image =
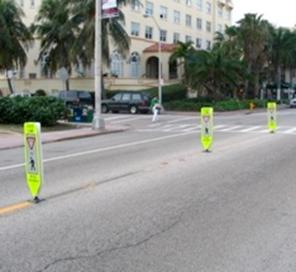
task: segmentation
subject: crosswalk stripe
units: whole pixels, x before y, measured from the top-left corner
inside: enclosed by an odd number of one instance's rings
[[[214,125],[214,130],[218,130],[222,128],[225,128],[227,126],[225,125],[216,125],[215,127]]]
[[[199,130],[201,126],[200,125],[196,125],[190,128],[184,129],[181,131],[188,132],[196,130],[198,131]]]
[[[240,132],[244,133],[245,132],[250,132],[258,129],[262,127],[259,126],[255,126],[251,127],[248,128],[244,129],[243,129],[238,132]]]
[[[196,117],[188,117],[184,118],[181,118],[169,121],[167,122],[170,123],[176,123],[184,121],[195,120],[198,118]]]
[[[221,132],[227,132],[235,130],[242,127],[241,125],[239,126],[234,126],[227,128],[219,130]]]

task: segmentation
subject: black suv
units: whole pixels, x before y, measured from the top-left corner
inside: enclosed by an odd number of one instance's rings
[[[102,100],[102,112],[105,113],[111,111],[114,113],[121,111],[130,112],[131,114],[135,114],[139,112],[142,113],[148,113],[150,109],[149,107],[150,105],[150,97],[146,94],[142,92],[136,91],[124,91],[116,93],[111,99],[106,100]]]
[[[64,101],[65,105],[69,106],[76,105],[85,105],[94,106],[94,98],[91,92],[79,90],[71,90],[67,91],[60,91],[57,97]]]

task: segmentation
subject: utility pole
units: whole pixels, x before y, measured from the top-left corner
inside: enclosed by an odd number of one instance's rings
[[[101,0],[96,0],[96,4],[95,27],[95,111],[93,121],[93,128],[94,130],[103,129],[105,128],[105,123],[103,118],[101,114],[101,102],[102,88],[101,90],[102,82],[102,63],[102,9],[102,4]]]

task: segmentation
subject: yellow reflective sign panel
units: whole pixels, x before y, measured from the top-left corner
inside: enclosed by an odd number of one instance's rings
[[[41,132],[41,127],[40,123],[24,123],[24,135],[25,157],[25,163],[26,181],[33,198],[38,197],[42,186],[43,180],[43,164],[42,157]]]
[[[201,110],[201,141],[203,148],[205,151],[209,151],[211,149],[213,142],[213,108],[209,107],[203,107]]]
[[[276,131],[277,127],[277,104],[274,102],[269,102],[267,106],[268,114],[268,128],[269,132],[274,133]]]

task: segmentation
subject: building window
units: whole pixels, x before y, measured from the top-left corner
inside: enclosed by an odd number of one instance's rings
[[[230,21],[231,21],[231,10],[227,9],[229,10],[226,10],[226,19]]]
[[[222,24],[218,24],[218,32],[223,33],[223,28]]]
[[[180,24],[181,19],[179,18],[181,17],[180,12],[175,10],[174,13],[174,23],[179,24]]]
[[[146,26],[145,31],[145,38],[148,39],[152,39],[153,37],[153,28],[149,26]]]
[[[206,24],[206,30],[207,32],[211,32],[211,22],[207,21]]]
[[[146,15],[151,16],[153,15],[153,3],[148,1],[146,3],[146,12],[145,10]]]
[[[30,6],[31,8],[35,8],[35,0],[30,0]]]
[[[173,43],[176,44],[179,40],[180,42],[180,34],[178,33],[174,33],[173,36]]]
[[[201,18],[197,18],[196,21],[196,26],[198,30],[202,30],[202,19]]]
[[[130,57],[130,72],[131,78],[139,78],[140,74],[140,56],[138,52],[133,52]]]
[[[167,20],[168,16],[168,8],[164,6],[160,6],[160,18],[164,20]]]
[[[196,0],[196,3],[197,9],[201,11],[203,7],[203,0]]]
[[[185,42],[188,43],[186,42],[191,42],[192,41],[192,37],[190,35],[186,35],[185,38]]]
[[[36,79],[37,78],[37,74],[35,73],[29,73],[29,79]]]
[[[210,2],[206,2],[206,10],[207,14],[211,14],[212,7]]]
[[[192,17],[190,15],[186,15],[186,21],[185,19],[186,25],[186,26],[191,27],[192,25]]]
[[[202,39],[198,38],[196,38],[196,47],[197,49],[201,49],[202,47]]]
[[[160,30],[160,41],[165,42],[167,41],[167,31],[165,30]]]
[[[223,9],[221,5],[218,5],[218,15],[219,17],[223,17]]]
[[[192,6],[192,0],[186,0],[186,5],[188,6]]]
[[[123,73],[123,61],[121,56],[116,49],[112,54],[111,57],[111,63],[110,68],[112,76],[121,77],[122,77]]]
[[[207,50],[211,50],[211,41],[207,40],[206,43],[206,48]]]
[[[131,35],[134,36],[139,36],[140,34],[140,25],[139,23],[131,22]]]
[[[132,1],[131,6],[132,10],[135,11],[140,11],[141,5],[140,6],[140,1],[136,0],[134,1]]]

